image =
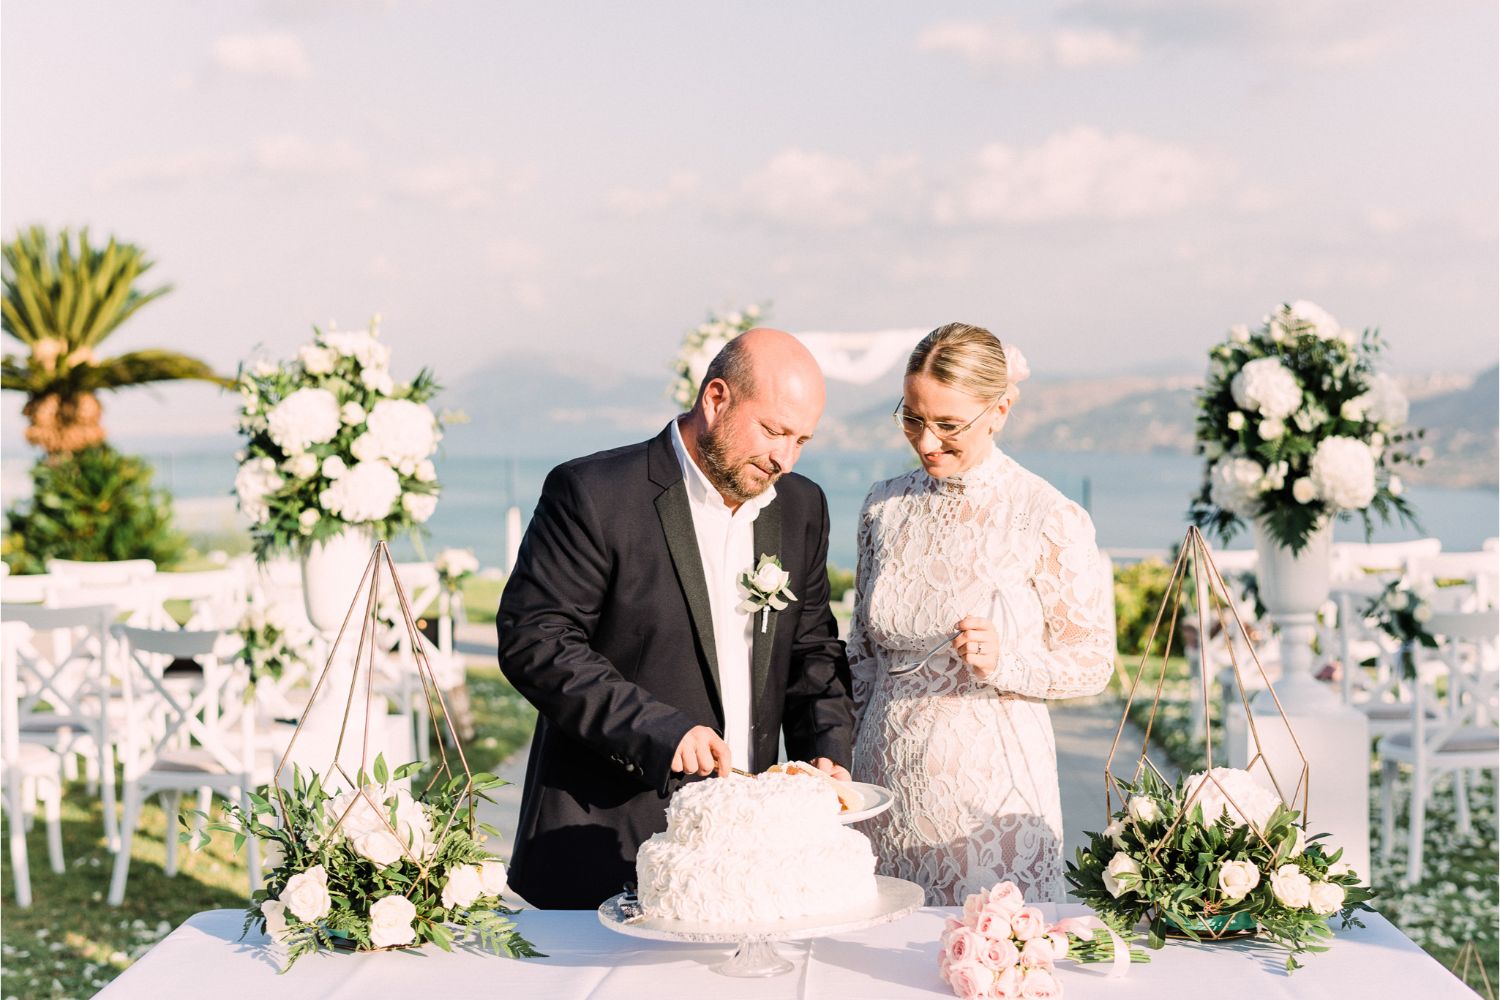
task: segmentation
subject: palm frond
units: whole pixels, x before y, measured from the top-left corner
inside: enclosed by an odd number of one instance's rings
[[[155,349],[132,352],[76,368],[75,389],[79,391],[94,391],[121,388],[154,382],[181,380],[202,380],[225,386],[232,385],[232,380],[219,375],[205,362],[187,355],[172,351]]]

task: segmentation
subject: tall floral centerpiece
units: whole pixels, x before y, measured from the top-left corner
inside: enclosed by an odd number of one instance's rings
[[[240,428],[247,441],[234,485],[240,508],[251,520],[255,551],[261,559],[284,552],[302,557],[309,618],[325,634],[336,629],[374,542],[425,523],[434,512],[440,492],[432,457],[442,436],[439,421],[427,404],[438,388],[425,368],[410,382],[396,382],[390,371],[390,349],[380,341],[375,322],[366,332],[317,331],[292,361],[278,364],[260,360],[242,367],[237,381],[242,401]]]
[[[1282,633],[1284,701],[1320,705],[1329,697],[1312,678],[1311,642],[1318,608],[1327,600],[1332,522],[1359,514],[1369,535],[1375,517],[1415,522],[1397,469],[1420,461],[1413,443],[1423,432],[1406,430],[1409,403],[1393,379],[1375,367],[1385,345],[1376,330],[1355,334],[1314,303],[1300,300],[1280,307],[1256,329],[1238,325],[1211,352],[1207,380],[1199,401],[1196,441],[1205,463],[1202,487],[1190,510],[1194,521],[1227,542],[1247,520],[1256,532],[1259,595]]]
[[[735,337],[757,326],[763,317],[762,309],[754,304],[742,309],[719,314],[710,312],[709,319],[685,333],[678,355],[669,366],[674,374],[668,394],[684,412],[691,408],[697,397],[698,391],[709,365],[722,348]]]

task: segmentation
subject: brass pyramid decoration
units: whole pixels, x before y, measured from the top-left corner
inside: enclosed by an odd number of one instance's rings
[[[1169,789],[1173,784],[1151,758],[1151,734],[1159,718],[1173,640],[1185,615],[1196,615],[1202,666],[1209,664],[1209,642],[1222,643],[1223,655],[1213,659],[1232,667],[1238,701],[1224,704],[1221,712],[1215,714],[1208,671],[1200,668],[1197,698],[1201,698],[1205,780],[1200,782],[1175,819],[1150,848],[1154,859],[1170,840],[1180,823],[1211,784],[1243,818],[1249,815],[1215,777],[1213,718],[1218,714],[1222,722],[1230,712],[1243,712],[1249,744],[1245,772],[1267,778],[1284,804],[1301,812],[1301,826],[1306,830],[1309,783],[1309,765],[1285,713],[1201,532],[1195,525],[1187,531],[1164,596],[1126,692],[1126,704],[1105,768],[1106,823],[1129,799],[1120,782],[1139,783],[1148,770]],[[1296,783],[1288,792],[1268,760],[1262,742],[1262,727],[1282,728],[1298,762]],[[1152,671],[1156,676],[1139,754],[1123,755],[1121,743],[1137,698],[1144,702]],[[1276,709],[1275,715],[1252,712],[1246,680],[1258,676]],[[1122,769],[1133,761],[1133,768],[1124,779]],[[1209,627],[1215,623],[1220,627],[1216,637]],[[1215,938],[1223,932],[1201,932]]]
[[[273,787],[283,823],[291,824],[283,777],[293,762],[293,750],[319,695],[337,669],[338,655],[358,611],[360,624],[340,729],[330,765],[317,772],[320,780],[336,772],[356,795],[327,832],[332,836],[362,799],[400,844],[406,858],[419,866],[419,880],[425,880],[438,851],[419,858],[390,820],[387,807],[369,797],[372,777],[384,798],[386,774],[373,774],[370,756],[370,708],[379,698],[373,687],[382,583],[387,581],[396,596],[408,643],[420,678],[437,749],[426,783],[415,797],[420,802],[431,789],[455,780],[455,770],[449,759],[449,746],[453,747],[464,781],[456,798],[467,803],[452,812],[441,830],[434,833],[432,844],[444,844],[456,818],[462,813],[469,836],[475,835],[477,794],[473,791],[473,777],[442,692],[435,681],[413,613],[385,541],[377,541],[309,700],[309,710],[303,713],[276,769]],[[349,722],[363,683],[364,721],[357,778],[349,774],[342,758],[346,740],[350,739]],[[442,727],[446,727],[449,739],[445,741]]]
[[[1484,992],[1474,991],[1487,1000],[1496,1000],[1496,991],[1487,974],[1485,961],[1474,940],[1469,940],[1461,947],[1455,957],[1451,970],[1455,976],[1467,983],[1471,971],[1476,972]]]

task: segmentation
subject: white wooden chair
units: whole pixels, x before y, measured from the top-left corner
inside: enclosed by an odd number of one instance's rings
[[[1334,582],[1353,579],[1372,573],[1406,573],[1413,558],[1435,555],[1441,551],[1441,539],[1426,538],[1399,542],[1377,543],[1333,542],[1331,553],[1331,574]]]
[[[1447,552],[1413,557],[1409,564],[1409,571],[1413,579],[1429,584],[1444,583],[1439,593],[1451,610],[1476,611],[1496,606],[1497,592],[1500,588],[1500,562],[1495,553],[1480,551],[1476,552]]]
[[[40,604],[45,602],[52,590],[58,586],[58,582],[52,575],[43,573],[26,575],[6,575],[0,583],[0,597],[7,603],[30,604]]]
[[[157,570],[155,562],[146,559],[108,561],[88,561],[49,559],[46,563],[46,570],[61,583],[81,587],[109,587],[136,584],[154,575]]]
[[[8,814],[10,860],[15,884],[17,906],[28,907],[32,899],[26,836],[34,800],[41,799],[44,808],[49,864],[54,873],[63,874],[65,870],[61,834],[60,808],[63,777],[61,755],[51,748],[20,740],[18,718],[21,695],[17,664],[21,644],[29,636],[30,628],[21,622],[7,621],[0,623],[0,724],[0,770],[3,774],[5,808]]]
[[[1497,724],[1496,699],[1495,647],[1500,630],[1500,610],[1435,614],[1427,628],[1442,641],[1448,667],[1446,696],[1439,702],[1434,685],[1423,682],[1420,676],[1412,686],[1410,729],[1383,737],[1376,746],[1381,765],[1382,850],[1388,858],[1395,836],[1394,782],[1401,765],[1412,769],[1407,884],[1422,880],[1426,804],[1436,778],[1445,773],[1453,773],[1459,829],[1466,832],[1470,824],[1466,777],[1467,770],[1500,770],[1500,728]],[[1429,705],[1436,707],[1436,720],[1428,710]]]
[[[167,827],[165,872],[170,876],[176,874],[178,817],[182,794],[206,787],[248,809],[251,790],[270,781],[274,764],[269,753],[256,753],[253,708],[244,698],[244,674],[222,656],[234,639],[222,631],[151,630],[116,625],[115,632],[125,642],[124,696],[129,724],[121,752],[124,769],[124,812],[121,849],[116,857],[108,895],[110,906],[123,903],[130,860],[130,846],[145,798],[161,792]],[[203,668],[203,681],[190,694],[163,681],[164,664],[173,659],[194,659]],[[249,838],[246,847],[251,893],[259,885],[261,873],[257,838]]]
[[[115,747],[123,720],[123,707],[114,697],[113,645],[109,630],[116,611],[108,604],[60,608],[8,603],[0,605],[0,621],[25,623],[31,633],[18,642],[16,659],[19,686],[18,727],[21,740],[46,747],[70,759],[75,755],[83,756],[90,781],[97,780],[101,791],[104,830],[109,850],[119,849],[119,830],[116,812]]]
[[[231,568],[207,571],[158,573],[152,580],[155,591],[155,599],[163,605],[170,601],[186,601],[189,606],[188,616],[183,627],[195,630],[234,629],[238,624],[246,603],[246,587],[243,574]]]

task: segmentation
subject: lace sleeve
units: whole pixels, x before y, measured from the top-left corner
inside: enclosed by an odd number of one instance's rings
[[[847,644],[847,649],[853,684],[853,696],[856,732],[870,695],[879,666],[879,647],[868,634],[869,602],[873,585],[874,541],[873,490],[863,506],[859,523],[853,616]]]
[[[991,678],[997,687],[1031,697],[1050,699],[1088,696],[1100,692],[1107,683],[1113,669],[1115,638],[1110,628],[1109,603],[1113,598],[1112,587],[1102,574],[1092,523],[1085,512],[1071,501],[1053,507],[1041,529],[1041,548],[1032,580],[1043,610],[1046,653],[1008,652]]]

